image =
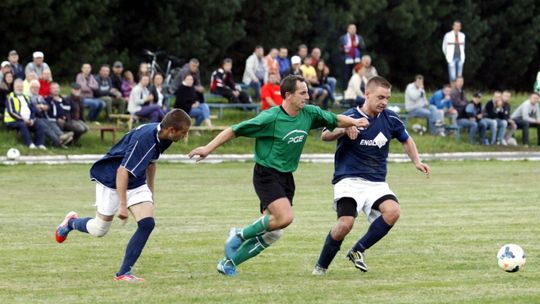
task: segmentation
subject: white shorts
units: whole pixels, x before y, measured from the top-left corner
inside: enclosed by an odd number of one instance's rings
[[[115,215],[119,207],[119,201],[117,191],[114,189],[109,188],[98,182],[96,182],[96,200],[95,205],[98,213],[103,215],[110,216]],[[145,184],[137,188],[127,190],[127,206],[128,208],[134,205],[144,202],[153,202],[152,193],[149,188],[146,184]]]
[[[338,200],[345,197],[353,198],[357,204],[357,213],[362,212],[366,215],[369,222],[372,222],[381,215],[380,211],[371,208],[376,201],[385,196],[390,195],[395,197],[395,194],[390,189],[386,182],[373,182],[360,178],[344,178],[334,185],[334,197],[333,208],[336,209]]]

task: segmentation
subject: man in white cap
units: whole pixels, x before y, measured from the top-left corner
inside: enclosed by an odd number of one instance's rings
[[[15,80],[16,79],[20,79],[24,80],[25,79],[24,68],[19,62],[19,56],[16,50],[11,50],[8,54],[8,60],[11,66],[12,72]]]
[[[33,72],[32,71],[36,73],[38,78],[40,78],[42,73],[44,69],[50,69],[47,63],[44,62],[44,56],[43,52],[37,51],[33,53],[33,61],[27,64],[25,70],[25,72],[26,76],[29,72]]]
[[[8,61],[4,61],[1,63],[0,76],[0,84],[3,80],[3,78],[6,73],[11,72],[11,66],[9,62]]]

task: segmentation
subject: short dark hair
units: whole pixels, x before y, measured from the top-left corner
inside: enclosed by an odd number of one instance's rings
[[[453,86],[450,84],[446,84],[443,86],[443,90],[445,88],[450,88]]]
[[[299,49],[303,48],[308,49],[307,45],[305,44],[301,44],[298,46],[298,50]]]
[[[223,64],[229,63],[233,64],[231,63],[233,62],[231,58],[226,58],[223,60]]]
[[[105,63],[106,64],[102,64],[100,68],[100,69],[105,67],[110,69],[110,65]]]
[[[254,49],[257,50],[257,49],[261,49],[264,47],[261,45],[256,45]]]
[[[415,77],[415,80],[423,80],[424,79],[423,75],[419,74],[418,73]]]
[[[196,64],[200,64],[198,59],[196,58],[191,58],[189,62],[189,63]]]
[[[384,78],[380,76],[375,76],[371,78],[370,78],[366,86],[366,90],[370,90],[376,87],[381,87],[389,89],[392,87],[389,81]]]
[[[305,78],[299,75],[289,75],[284,78],[281,82],[280,87],[280,91],[282,98],[286,98],[286,93],[290,93],[292,94],[296,91],[297,87],[297,82],[305,82]]]
[[[160,124],[161,128],[165,129],[171,127],[176,130],[180,130],[184,128],[189,128],[191,125],[191,119],[189,115],[185,111],[181,109],[173,109],[167,113],[163,119]]]

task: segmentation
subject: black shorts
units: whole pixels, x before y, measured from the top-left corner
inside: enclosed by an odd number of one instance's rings
[[[291,172],[287,173],[283,173],[271,168],[266,167],[258,164],[255,164],[253,176],[253,182],[256,193],[260,200],[260,212],[263,213],[267,208],[269,204],[278,199],[283,198],[287,198],[292,206],[295,189],[295,185],[293,175]]]

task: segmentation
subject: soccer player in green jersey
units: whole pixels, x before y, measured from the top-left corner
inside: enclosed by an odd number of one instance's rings
[[[257,194],[260,200],[260,210],[263,215],[254,222],[241,229],[232,227],[225,245],[225,258],[218,263],[217,271],[225,275],[233,277],[236,273],[236,266],[257,255],[279,239],[283,233],[283,229],[292,223],[294,217],[292,207],[292,203],[295,190],[294,178],[292,174],[297,168],[304,145],[311,129],[325,127],[331,130],[337,127],[367,127],[369,123],[365,118],[355,119],[325,111],[318,107],[306,104],[309,98],[307,85],[303,77],[295,75],[285,77],[282,81],[280,90],[284,100],[281,106],[264,111],[254,118],[242,122],[224,130],[205,146],[196,148],[189,153],[190,158],[196,156],[197,161],[202,160],[220,146],[238,136],[243,136],[255,138],[255,166],[253,176],[253,183]]]

